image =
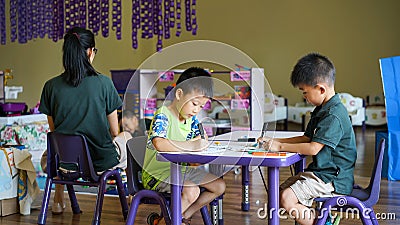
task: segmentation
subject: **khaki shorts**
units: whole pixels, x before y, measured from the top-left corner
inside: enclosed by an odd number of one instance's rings
[[[116,150],[119,156],[119,163],[111,169],[121,168],[122,169],[126,169],[127,165],[127,153],[126,144],[128,140],[127,137],[118,136],[114,138],[113,142],[116,148]]]
[[[183,175],[182,173],[182,179],[185,181],[190,181],[197,185],[197,186],[201,185],[202,182],[205,176],[210,173],[205,171],[205,170],[201,168],[197,168],[188,166],[186,171]],[[156,190],[156,191],[161,192],[171,193],[171,189],[170,184],[171,184],[170,179],[170,177],[169,177],[162,182],[157,185]]]
[[[280,189],[282,190],[286,189],[290,187],[292,189],[300,203],[311,208],[314,198],[323,197],[327,197],[342,196],[339,194],[334,193],[334,188],[332,182],[326,183],[319,178],[311,172],[300,172],[300,173],[287,179],[285,182],[280,185]]]

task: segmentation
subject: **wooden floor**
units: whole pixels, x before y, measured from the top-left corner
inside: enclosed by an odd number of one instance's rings
[[[243,212],[240,210],[241,194],[241,175],[236,175],[231,171],[223,177],[227,184],[227,189],[224,198],[224,216],[225,224],[229,225],[233,224],[237,225],[242,224],[266,224],[266,220],[260,219],[257,215],[257,210],[264,207],[267,196],[258,170],[251,171],[251,194],[250,196],[251,208],[249,212]],[[358,156],[355,173],[355,181],[362,186],[366,186],[369,182],[369,177],[373,166],[375,143],[375,130],[386,129],[383,127],[368,127],[364,134],[360,128],[356,128]],[[387,218],[395,216],[395,219],[383,219],[379,220],[379,224],[400,224],[400,182],[389,182],[384,178],[381,183],[381,191],[379,203],[373,208],[380,218]],[[80,194],[77,196],[83,213],[79,215],[73,215],[68,205],[66,211],[61,215],[55,215],[48,213],[47,224],[77,224],[86,225],[91,224],[95,202],[95,196],[87,194]],[[101,220],[103,225],[120,225],[125,224],[122,216],[118,199],[113,196],[106,196],[105,198]],[[0,224],[15,225],[36,224],[39,210],[32,210],[31,215],[23,216],[16,214],[0,218]],[[159,211],[157,206],[142,205],[139,210],[135,224],[146,224],[146,218],[149,213],[153,211]],[[340,224],[347,225],[351,225],[362,224],[358,218],[353,219],[341,219]],[[281,170],[281,181],[290,176],[290,170],[286,168]],[[200,215],[196,214],[192,220],[192,225],[203,224]],[[292,219],[281,219],[281,224],[294,224]],[[296,126],[292,125],[291,130],[298,130]],[[264,174],[267,172],[263,169]]]

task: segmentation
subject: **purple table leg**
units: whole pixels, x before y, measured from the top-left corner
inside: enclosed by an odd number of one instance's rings
[[[279,173],[279,167],[268,167],[268,191],[269,189],[268,196],[268,224],[271,225],[279,225]]]
[[[250,180],[249,176],[249,166],[242,166],[242,202],[241,207],[242,211],[249,211],[250,207],[249,198],[249,184]]]
[[[181,177],[180,168],[179,164],[175,163],[170,163],[171,173],[171,224],[174,225],[181,225],[182,221],[181,199]]]

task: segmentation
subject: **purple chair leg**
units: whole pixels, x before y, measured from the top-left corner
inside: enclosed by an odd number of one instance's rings
[[[347,206],[357,208],[357,212],[358,211],[362,221],[364,225],[373,225],[373,223],[371,219],[365,217],[365,212],[367,212],[371,211],[371,209],[366,207],[356,198],[348,196],[342,197],[344,196],[339,196],[341,197],[334,197],[330,198],[326,201],[324,203],[321,209],[322,212],[324,216],[318,218],[316,225],[324,225],[326,221],[328,213],[330,212],[330,209],[339,208],[343,208],[341,207],[337,207],[339,203],[343,201],[344,198]]]
[[[98,193],[97,194],[95,210],[93,219],[92,224],[93,225],[100,225],[101,211],[102,211],[103,199],[106,188],[106,178],[105,174],[109,172],[105,172],[99,179]]]
[[[222,195],[217,198],[218,200],[218,223],[219,225],[223,225],[224,224],[223,213],[223,195]]]
[[[43,225],[46,224],[47,214],[48,206],[50,198],[52,182],[52,179],[48,177],[46,180],[46,185],[44,190],[44,194],[42,202],[42,205],[40,213],[38,217],[38,223],[39,225]]]
[[[371,212],[369,213],[369,217],[371,221],[372,224],[375,225],[379,225],[378,221],[374,212],[372,208],[371,207]]]
[[[126,223],[126,225],[133,225],[135,221],[137,210],[143,198],[151,198],[157,201],[158,204],[160,205],[161,211],[164,217],[166,224],[171,224],[171,213],[168,206],[167,207],[167,202],[164,197],[161,196],[161,194],[154,191],[148,190],[141,190],[134,195],[132,199],[131,205]]]
[[[210,214],[209,214],[207,206],[203,206],[200,210],[203,220],[205,225],[212,225],[211,218],[210,219]]]
[[[116,175],[114,175],[116,181],[118,194],[119,194],[120,204],[121,202],[122,213],[123,215],[125,220],[127,219],[128,211],[129,211],[128,207],[129,208],[126,200],[126,196],[124,187],[122,183],[122,179],[120,175],[118,174]]]
[[[209,203],[210,207],[211,220],[213,225],[218,225],[218,201],[215,199]]]
[[[68,194],[70,199],[71,205],[72,210],[74,214],[79,214],[83,212],[80,209],[75,193],[73,186],[74,185],[66,185],[67,187]]]

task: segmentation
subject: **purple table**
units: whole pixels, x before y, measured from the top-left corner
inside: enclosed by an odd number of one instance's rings
[[[279,207],[279,167],[286,167],[299,162],[298,170],[301,170],[304,164],[304,157],[298,154],[289,153],[285,156],[272,156],[268,157],[262,156],[254,156],[246,152],[248,151],[237,151],[238,148],[244,148],[245,143],[233,142],[239,137],[247,136],[248,137],[257,137],[260,133],[260,131],[237,131],[210,138],[210,141],[215,140],[234,140],[226,144],[233,149],[217,153],[197,152],[199,153],[175,152],[160,152],[157,156],[157,160],[162,161],[167,161],[171,162],[171,219],[173,225],[180,225],[182,220],[181,215],[181,183],[182,183],[179,163],[183,163],[188,162],[192,163],[213,164],[230,165],[253,166],[261,166],[268,167],[268,212],[271,212],[268,218],[268,224],[273,225],[279,225],[279,219],[278,213]],[[300,132],[267,132],[266,136],[275,137],[288,137],[304,134]]]

